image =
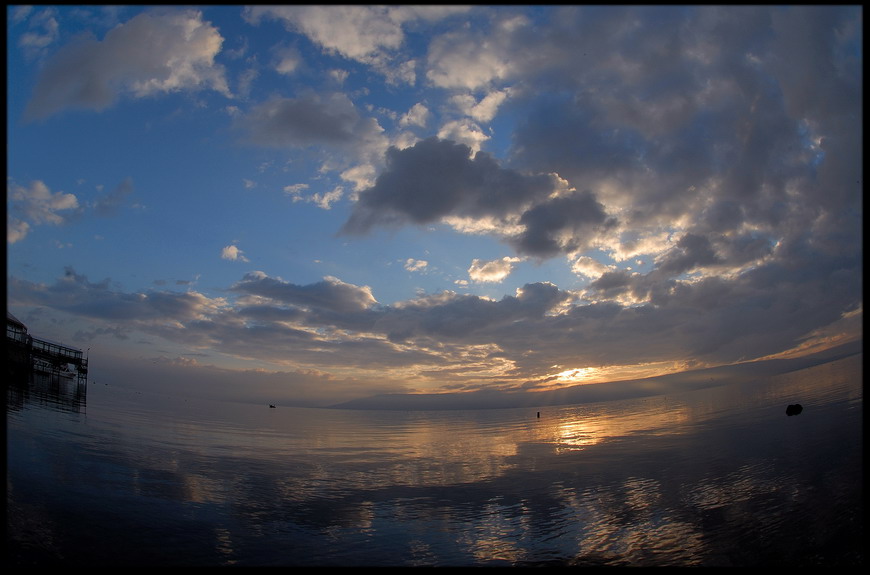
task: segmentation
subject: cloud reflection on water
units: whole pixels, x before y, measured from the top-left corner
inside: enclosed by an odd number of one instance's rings
[[[59,553],[91,563],[103,561],[204,564],[401,564],[476,565],[566,563],[585,565],[749,565],[808,555],[812,549],[849,533],[861,518],[850,511],[862,484],[860,449],[853,437],[861,428],[860,356],[769,380],[633,400],[545,408],[540,416],[528,409],[427,412],[372,412],[235,405],[189,400],[155,409],[166,401],[117,390],[92,390],[85,413],[68,412],[53,418],[44,404],[11,412],[9,497],[15,517],[41,517],[39,540],[53,541]],[[808,408],[798,418],[786,418],[783,408],[797,393]],[[115,550],[87,535],[112,526]],[[18,537],[37,537],[33,528],[13,521]],[[131,548],[123,543],[136,533],[148,534]],[[85,527],[64,518],[79,517]]]

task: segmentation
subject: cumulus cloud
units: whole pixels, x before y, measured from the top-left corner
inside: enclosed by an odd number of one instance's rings
[[[513,257],[505,257],[497,260],[483,261],[475,258],[468,270],[469,276],[472,281],[480,283],[489,282],[497,283],[503,281],[513,270],[514,264],[523,261],[519,258]]]
[[[581,304],[575,295],[547,282],[530,283],[499,300],[449,292],[427,295],[389,305],[378,305],[371,290],[330,277],[304,286],[256,272],[246,275],[230,289],[239,299],[210,298],[197,292],[178,293],[162,291],[127,293],[113,289],[110,279],[95,283],[71,269],[51,286],[9,278],[9,300],[17,305],[44,306],[93,319],[106,329],[129,335],[131,330],[228,355],[302,367],[328,366],[337,373],[382,373],[385,368],[437,386],[475,382],[514,386],[546,379],[555,365],[614,365],[667,363],[673,367],[716,365],[777,353],[803,341],[809,343],[820,326],[834,326],[860,311],[860,296],[853,287],[860,284],[860,270],[844,267],[842,261],[828,261],[818,274],[774,264],[742,274],[738,279],[709,278],[698,281],[671,281],[668,289],[656,294],[656,301],[623,305],[614,299]],[[600,292],[627,293],[641,288],[649,275],[617,271],[604,273],[594,284]],[[848,341],[848,332],[831,331],[823,336],[830,341]]]
[[[24,239],[27,235],[30,229],[30,225],[26,222],[14,218],[8,215],[7,220],[7,243],[13,244]]]
[[[479,122],[489,122],[496,116],[499,107],[507,98],[510,90],[504,89],[502,90],[495,90],[487,94],[479,101],[470,93],[457,94],[451,97],[451,102],[465,115]]]
[[[597,279],[607,272],[612,270],[612,267],[596,259],[586,255],[579,255],[574,258],[572,262],[572,270],[575,274],[589,278]]]
[[[453,30],[434,39],[429,46],[427,78],[433,85],[441,88],[466,90],[472,92],[488,88],[492,85],[510,80],[514,74],[517,59],[525,59],[522,53],[513,49],[511,40],[515,34],[520,32],[529,23],[523,16],[515,16],[496,22],[494,33],[486,33],[466,27]]]
[[[386,168],[378,177],[374,186],[361,192],[353,213],[342,229],[344,233],[365,233],[375,226],[431,223],[452,215],[479,217],[491,216],[506,217],[536,201],[548,197],[558,186],[550,175],[527,176],[511,170],[502,169],[492,157],[485,153],[477,153],[472,158],[469,146],[431,137],[405,149],[390,148],[387,153]]]
[[[421,103],[416,103],[406,114],[401,117],[399,124],[401,126],[412,126],[425,127],[429,119],[430,113],[427,107]]]
[[[413,272],[422,271],[426,269],[429,263],[425,260],[419,260],[412,258],[408,258],[404,264],[404,268],[409,271]]]
[[[842,216],[859,210],[860,131],[853,115],[860,107],[860,70],[855,12],[852,8],[699,7],[686,11],[651,8],[622,8],[600,11],[572,7],[561,10],[558,26],[515,39],[514,51],[534,49],[540,60],[516,59],[527,86],[557,81],[564,91],[539,94],[519,86],[512,91],[512,104],[525,107],[527,121],[517,130],[512,159],[517,167],[555,172],[579,189],[588,189],[621,224],[617,231],[654,239],[664,228],[684,239],[658,260],[672,272],[690,265],[735,265],[773,253],[773,248],[804,242],[803,230],[818,230],[817,242],[837,241],[844,248],[858,245],[854,220]],[[849,233],[835,234],[833,221]],[[834,154],[824,154],[825,141]]]
[[[331,209],[332,205],[343,197],[344,193],[344,189],[340,186],[336,187],[329,191],[323,192],[315,192],[307,195],[303,192],[310,187],[306,184],[294,184],[296,185],[285,186],[284,191],[290,195],[294,202],[303,202],[312,203],[325,210]]]
[[[444,223],[460,233],[493,234],[517,255],[490,261],[474,259],[467,271],[471,282],[503,282],[522,259],[565,256],[581,287],[568,291],[546,282],[530,283],[502,299],[441,291],[382,306],[371,289],[332,277],[302,285],[256,271],[233,285],[228,299],[167,292],[127,293],[111,289],[108,281],[93,283],[72,271],[50,286],[9,278],[10,302],[44,306],[100,320],[108,331],[126,321],[149,334],[239,357],[310,367],[326,365],[337,370],[398,370],[408,381],[509,386],[545,380],[553,367],[668,364],[674,369],[752,359],[813,343],[859,337],[862,305],[862,72],[860,7],[601,7],[562,6],[544,23],[510,15],[453,29],[432,41],[425,59],[413,63],[401,54],[409,24],[445,16],[437,7],[249,7],[245,12],[253,24],[276,19],[304,34],[325,51],[365,64],[386,75],[388,62],[409,83],[415,66],[426,70],[429,83],[443,90],[444,101],[410,99],[389,116],[404,133],[388,134],[345,94],[310,93],[270,99],[235,116],[251,143],[285,149],[321,146],[353,155],[365,149],[368,163],[340,168],[359,194],[339,233],[358,236],[379,228]],[[100,41],[84,40],[61,50],[43,74],[58,86],[58,104],[46,96],[40,107],[47,114],[72,104],[98,108],[121,94],[142,95],[146,88],[168,90],[172,74],[130,74],[106,54],[108,46],[121,50],[135,29],[157,25],[153,15]],[[77,211],[76,198],[35,182],[26,187],[9,184],[8,243],[15,243],[34,225],[62,222]],[[492,145],[493,122],[507,107],[519,120],[508,147],[497,156],[482,150]],[[309,193],[308,183],[285,188],[294,199],[331,206],[340,188]],[[216,86],[217,67],[204,66],[200,85],[178,73],[178,86]],[[402,263],[409,272],[430,269],[411,257]],[[75,64],[75,79],[61,81],[65,64]],[[426,128],[440,136],[417,140]]]
[[[296,98],[286,98],[276,97],[255,106],[244,116],[236,118],[235,124],[249,144],[282,149],[318,148],[338,152],[340,157],[330,157],[328,169],[340,169],[351,178],[373,170],[372,162],[379,162],[388,143],[383,129],[375,118],[362,116],[346,94],[335,92],[324,94],[309,92]]]
[[[302,58],[298,50],[294,47],[284,47],[275,51],[273,68],[280,74],[285,75],[292,75],[299,68],[302,63]]]
[[[374,305],[376,302],[369,287],[360,287],[345,283],[334,277],[326,277],[323,281],[306,286],[296,285],[272,278],[261,272],[256,272],[247,275],[230,289],[236,292],[265,298],[284,304],[325,309],[343,312],[360,311]]]
[[[550,174],[528,175],[500,167],[492,157],[485,153],[472,154],[468,146],[450,141],[430,138],[403,150],[392,148],[388,151],[386,168],[379,176],[374,186],[361,192],[352,214],[341,230],[345,234],[362,234],[377,226],[395,226],[467,219],[480,221],[501,219],[501,224],[491,223],[486,227],[501,230],[504,240],[513,245],[520,254],[545,258],[589,247],[597,236],[615,225],[615,221],[591,193],[565,189],[563,180]]]
[[[57,51],[47,63],[39,78],[25,113],[28,119],[42,119],[68,108],[104,109],[112,105],[122,95],[140,98],[173,91],[209,89],[230,96],[222,67],[214,62],[223,40],[216,27],[202,20],[202,14],[195,10],[167,10],[143,13],[109,31],[102,41],[89,37],[81,37]]]
[[[7,196],[9,200],[8,227],[7,239],[8,243],[15,243],[25,237],[33,225],[60,225],[79,215],[81,211],[78,199],[74,194],[59,191],[53,193],[43,181],[35,180],[27,186],[22,186],[13,182],[7,182]]]
[[[235,245],[228,245],[222,249],[221,254],[221,258],[226,260],[235,261],[248,262],[249,260],[244,255],[242,251]]]
[[[247,7],[243,13],[249,23],[256,25],[265,20],[275,19],[283,23],[288,29],[302,33],[325,51],[339,54],[346,58],[375,66],[387,74],[389,58],[402,46],[405,39],[404,26],[416,21],[435,21],[466,12],[469,8],[458,6],[365,6],[358,5],[336,6],[265,6]]]
[[[374,119],[363,118],[346,95],[339,93],[323,95],[311,93],[299,98],[276,98],[256,106],[239,123],[247,133],[249,141],[259,145],[279,147],[303,147],[316,144],[351,145],[362,142],[383,131]]]
[[[482,146],[489,138],[478,124],[468,119],[450,120],[439,129],[438,136],[441,139],[454,141],[468,146],[472,152],[480,151]]]
[[[94,319],[110,321],[156,322],[155,325],[165,326],[168,322],[177,326],[189,321],[195,321],[215,314],[226,304],[225,300],[208,298],[197,292],[182,293],[161,291],[146,293],[126,293],[112,289],[111,282],[108,278],[95,283],[69,266],[65,271],[64,276],[51,285],[31,283],[13,279],[8,290],[15,295],[16,300],[26,304],[47,305],[62,311]]]
[[[52,8],[45,8],[34,13],[32,6],[20,6],[12,9],[12,21],[16,24],[28,20],[28,31],[20,36],[18,44],[24,51],[28,58],[34,58],[44,53],[46,49],[59,38],[59,27],[56,10]]]

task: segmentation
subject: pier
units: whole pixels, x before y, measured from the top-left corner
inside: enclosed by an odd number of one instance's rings
[[[9,375],[15,380],[29,379],[34,372],[60,378],[75,379],[78,384],[86,384],[88,373],[88,359],[81,350],[31,336],[26,326],[7,311],[7,356]]]

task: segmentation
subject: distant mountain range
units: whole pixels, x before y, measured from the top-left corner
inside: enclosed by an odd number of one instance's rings
[[[550,391],[524,392],[481,391],[438,394],[383,394],[336,404],[328,407],[337,409],[384,410],[436,410],[535,407],[587,403],[632,398],[681,392],[769,377],[803,369],[862,353],[862,340],[799,358],[758,361],[665,375],[649,378],[580,385]]]

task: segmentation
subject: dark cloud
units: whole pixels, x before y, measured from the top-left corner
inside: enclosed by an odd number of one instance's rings
[[[93,284],[87,277],[70,267],[65,270],[65,275],[52,285],[37,284],[13,278],[9,279],[8,290],[17,300],[24,304],[49,307],[65,312],[98,320],[115,321],[161,321],[171,319],[180,322],[193,320],[214,306],[207,298],[194,292],[183,293],[160,291],[152,291],[148,293],[126,293],[113,287],[109,278]]]
[[[557,197],[533,207],[523,213],[519,221],[524,227],[524,231],[510,240],[519,253],[542,257],[550,257],[563,253],[568,253],[589,248],[592,241],[601,230],[616,225],[615,219],[609,219],[602,204],[589,192],[576,192],[567,196]]]
[[[573,7],[561,9],[551,26],[515,39],[543,56],[518,60],[525,81],[512,92],[512,111],[522,111],[526,118],[515,133],[512,165],[523,170],[557,173],[577,189],[589,189],[626,231],[651,233],[663,224],[682,221],[685,231],[702,236],[725,234],[744,244],[748,230],[771,245],[786,240],[795,229],[815,229],[818,242],[853,242],[858,238],[838,233],[835,226],[856,228],[846,214],[859,210],[861,161],[860,98],[860,16],[858,7],[629,7],[601,10]],[[718,246],[719,254],[739,252],[739,246]],[[543,83],[552,88],[546,94],[533,89]]]
[[[376,303],[369,289],[345,283],[335,278],[326,278],[319,283],[302,286],[271,278],[261,273],[252,273],[246,275],[241,282],[236,283],[230,290],[242,293],[264,297],[280,303],[308,308],[329,310],[339,312],[353,312],[366,309]]]
[[[202,20],[202,14],[194,10],[180,11],[156,10],[140,14],[108,32],[102,42],[90,36],[80,37],[62,48],[50,58],[40,75],[24,116],[29,119],[42,119],[69,107],[101,110],[111,106],[121,94],[142,97],[170,91],[212,89],[229,96],[223,69],[213,61],[221,47],[222,39],[217,29]]]
[[[10,303],[49,308],[97,320],[101,332],[125,338],[133,330],[241,358],[348,371],[401,369],[402,376],[462,386],[548,381],[561,366],[688,365],[729,363],[784,352],[814,340],[843,335],[830,328],[862,311],[862,97],[861,8],[856,6],[600,7],[554,7],[552,21],[532,26],[515,19],[468,64],[456,55],[474,52],[484,32],[457,28],[433,41],[429,64],[444,88],[461,86],[509,91],[502,108],[521,118],[502,160],[447,139],[428,138],[406,148],[385,148],[381,127],[343,94],[307,93],[254,105],[237,123],[253,144],[286,148],[318,146],[354,151],[365,148],[385,161],[374,184],[363,190],[339,233],[359,236],[377,228],[461,221],[468,231],[490,233],[522,255],[536,257],[610,255],[603,274],[569,291],[548,283],[527,283],[516,294],[497,299],[443,292],[380,306],[370,289],[331,278],[304,286],[253,272],[229,288],[227,299],[164,291],[128,294],[107,280],[94,283],[70,269],[65,277],[46,285],[8,278]],[[59,51],[40,77],[30,113],[41,118],[72,105],[101,110],[120,96],[219,85],[220,70],[208,59],[215,46],[204,43],[187,56],[197,73],[190,77],[174,75],[168,57],[190,48],[152,16],[140,16],[98,41],[86,38]],[[11,206],[24,224],[59,223],[78,206],[75,198],[35,183],[28,188],[10,185]],[[384,45],[382,36],[334,39],[338,52],[368,58]],[[168,46],[148,55],[140,42],[150,32],[168,41]],[[114,207],[133,187],[123,183],[98,206]],[[217,40],[216,30],[190,17],[206,39]],[[860,337],[860,326],[851,325],[846,337]],[[309,386],[325,384],[322,378],[303,378]],[[330,28],[307,31],[314,40]]]
[[[708,238],[694,234],[684,234],[676,244],[676,249],[670,251],[657,263],[661,272],[671,276],[675,276],[702,266],[713,265],[720,262]]]
[[[387,151],[386,166],[373,187],[362,192],[352,214],[341,230],[344,234],[363,234],[378,226],[393,226],[432,223],[448,216],[480,218],[489,216],[504,217],[530,203],[546,197],[554,191],[554,182],[550,176],[526,176],[510,170],[502,169],[490,155],[480,152],[471,157],[471,149],[466,145],[430,137],[403,151],[393,147]]]
[[[526,284],[516,296],[507,296],[497,301],[470,295],[461,295],[448,293],[411,300],[400,305],[387,307],[380,311],[371,330],[387,335],[392,341],[405,341],[420,337],[433,340],[477,341],[480,333],[490,334],[501,327],[532,318],[540,318],[556,306],[571,299],[571,295],[548,283]]]
[[[382,131],[375,120],[362,117],[350,99],[345,94],[337,93],[323,95],[310,93],[297,98],[276,98],[256,106],[244,117],[238,121],[237,126],[244,131],[248,142],[259,145],[277,147],[303,147],[315,145],[346,145],[361,144],[378,135]]]
[[[594,237],[615,223],[606,213],[603,205],[588,191],[580,192],[563,190],[554,175],[525,175],[513,170],[503,168],[488,154],[479,152],[472,157],[469,146],[431,137],[403,150],[392,148],[388,151],[386,166],[373,187],[362,192],[352,214],[340,231],[344,234],[364,234],[376,226],[389,227],[436,222],[448,217],[468,218],[473,221],[491,219],[504,222],[515,221],[523,228],[517,235],[502,231],[502,237],[524,255],[547,257],[588,247]]]

